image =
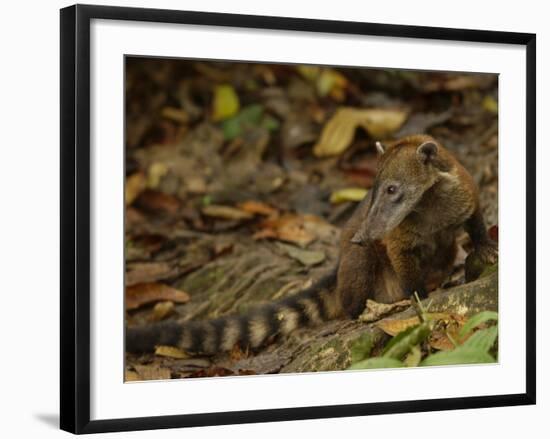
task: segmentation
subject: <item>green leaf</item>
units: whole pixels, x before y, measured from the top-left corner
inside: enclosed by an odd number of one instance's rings
[[[395,336],[386,346],[383,352],[383,356],[387,358],[402,359],[406,354],[410,352],[413,347],[421,343],[430,335],[431,331],[430,325],[427,321],[421,324],[411,327]]]
[[[471,317],[461,329],[459,333],[459,337],[462,338],[465,336],[475,328],[485,322],[493,320],[498,321],[498,313],[491,311],[483,311]]]
[[[419,346],[414,346],[406,357],[404,361],[405,365],[408,367],[414,367],[418,366],[421,360],[422,352]]]
[[[238,117],[234,117],[223,122],[222,128],[225,140],[232,140],[237,137],[241,134],[241,125]]]
[[[498,326],[493,326],[486,329],[476,331],[472,336],[465,341],[462,347],[466,348],[470,348],[485,352],[488,352],[494,345],[498,335]]]
[[[451,351],[441,351],[435,354],[429,356],[420,363],[420,366],[439,366],[444,365],[467,364],[492,363],[496,361],[491,355],[484,351],[462,346]]]
[[[398,368],[406,366],[400,361],[392,358],[380,357],[374,357],[359,362],[352,365],[348,370],[372,369],[385,368]]]
[[[370,332],[365,332],[353,343],[350,350],[351,354],[351,359],[352,365],[360,361],[365,359],[369,356],[374,344],[372,336]]]
[[[251,127],[259,126],[262,121],[263,111],[263,106],[256,104],[255,105],[251,105],[244,108],[236,115],[224,121],[222,125],[225,140],[232,140],[242,134],[242,132]]]
[[[279,128],[280,124],[280,122],[274,117],[268,114],[266,114],[262,120],[260,125],[269,131],[275,131]]]

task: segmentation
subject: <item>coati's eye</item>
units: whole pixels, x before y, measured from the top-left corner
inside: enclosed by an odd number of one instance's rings
[[[396,191],[396,186],[392,185],[388,186],[386,190],[388,194],[394,194]]]

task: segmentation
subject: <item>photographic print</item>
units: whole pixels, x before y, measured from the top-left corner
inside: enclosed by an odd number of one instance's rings
[[[125,225],[125,381],[139,381],[411,367],[447,366],[498,362],[498,74],[434,71],[127,56],[124,63],[125,99]]]

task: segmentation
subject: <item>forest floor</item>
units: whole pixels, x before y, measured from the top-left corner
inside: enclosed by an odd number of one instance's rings
[[[137,325],[168,319],[197,320],[244,312],[251,307],[301,291],[336,265],[340,229],[373,182],[377,159],[374,141],[395,139],[413,133],[430,133],[455,154],[473,176],[480,190],[482,208],[492,237],[498,239],[498,84],[497,75],[438,73],[368,69],[211,62],[128,58],[126,74],[126,218],[125,231],[126,271],[126,324]],[[126,380],[140,380],[344,369],[351,364],[353,345],[368,331],[379,347],[415,316],[410,304],[401,304],[372,319],[335,321],[275,339],[259,352],[234,351],[212,357],[191,356],[171,347],[160,347],[155,354],[126,355]],[[463,326],[465,318],[483,310],[497,310],[497,272],[470,284],[464,284],[464,257],[471,248],[465,234],[459,238],[463,250],[448,285],[455,287],[433,293],[429,312],[445,312],[447,329],[434,332],[427,343],[432,351],[452,349],[448,325]]]

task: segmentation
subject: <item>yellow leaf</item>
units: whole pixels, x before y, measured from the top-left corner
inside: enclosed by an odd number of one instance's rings
[[[483,108],[487,111],[491,113],[496,114],[498,113],[498,103],[492,96],[488,95],[483,99],[482,104]]]
[[[242,220],[254,218],[254,214],[238,208],[228,206],[220,205],[215,205],[211,204],[202,208],[203,215],[211,217],[224,219],[231,220]]]
[[[334,204],[341,203],[347,201],[360,201],[367,195],[367,190],[362,188],[345,188],[333,192],[330,198],[330,202]]]
[[[175,305],[173,301],[163,301],[155,304],[154,308],[152,313],[151,320],[158,321],[162,320],[170,314],[174,312]]]
[[[125,202],[127,206],[132,204],[135,199],[139,196],[141,192],[145,189],[146,183],[144,174],[141,172],[137,172],[126,178],[125,191]]]
[[[159,185],[159,184],[162,179],[168,172],[168,168],[164,163],[160,162],[152,163],[148,170],[147,181],[147,187],[152,189],[156,189]]]
[[[297,71],[306,79],[312,82],[316,80],[319,75],[321,68],[318,66],[302,65],[300,65],[296,67]]]
[[[347,79],[340,73],[333,69],[323,69],[316,82],[317,90],[319,96],[323,97],[330,94],[332,97],[339,96],[343,95],[343,90],[347,84]]]
[[[353,140],[357,127],[360,127],[367,131],[370,136],[378,139],[383,138],[391,134],[401,127],[405,121],[407,116],[407,112],[400,110],[376,109],[360,109],[349,107],[341,107],[326,124],[319,140],[312,150],[317,157],[322,157],[339,155],[349,147]]]
[[[162,117],[173,121],[181,124],[185,124],[189,122],[189,117],[187,113],[184,109],[173,107],[164,107],[161,112]]]
[[[188,356],[184,351],[178,348],[171,346],[160,345],[155,348],[155,355],[173,358],[182,359],[187,358]]]
[[[360,110],[356,111],[355,115],[359,125],[363,127],[373,138],[383,138],[391,134],[400,128],[407,118],[407,112],[400,110],[376,109],[369,109],[367,110]]]
[[[394,336],[404,331],[410,327],[420,324],[420,319],[417,317],[410,318],[401,320],[397,319],[385,319],[378,322],[376,324],[379,328],[389,335]]]
[[[221,121],[230,118],[238,112],[240,105],[238,96],[232,86],[227,84],[216,86],[214,90],[213,111],[213,121]]]

